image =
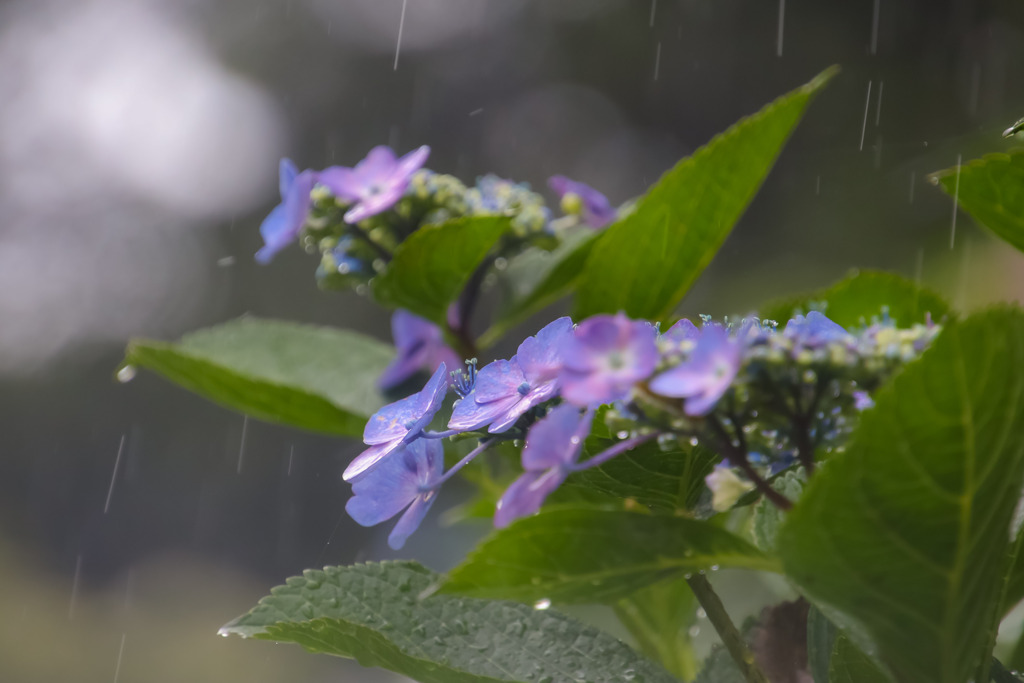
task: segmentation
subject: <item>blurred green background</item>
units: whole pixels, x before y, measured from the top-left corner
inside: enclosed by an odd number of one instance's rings
[[[287,154],[303,168],[355,163],[375,144],[433,147],[428,167],[470,180],[488,171],[543,187],[549,174],[564,173],[600,187],[617,203],[638,194],[666,168],[736,120],[837,62],[844,72],[814,105],[761,192],[683,306],[682,313],[745,313],[768,298],[829,283],[853,267],[882,267],[920,278],[965,308],[1024,294],[1023,262],[960,215],[951,249],[953,203],[925,180],[929,172],[1009,146],[999,133],[1024,113],[1024,4],[1016,0],[848,0],[832,2],[705,0],[8,0],[0,3],[0,572],[0,680],[33,683],[65,681],[389,681],[394,677],[286,647],[216,638],[216,629],[289,575],[311,566],[395,557],[383,542],[386,530],[362,530],[342,514],[348,491],[339,474],[360,444],[297,433],[230,414],[145,373],[123,385],[112,376],[129,335],[166,337],[246,313],[355,328],[387,339],[389,316],[363,297],[316,290],[313,260],[292,247],[266,268],[254,264],[260,220],[277,200],[276,161]],[[441,528],[437,519],[466,493],[453,486],[402,553],[442,570],[456,563],[484,527]],[[513,338],[534,332],[549,316],[527,322]]]

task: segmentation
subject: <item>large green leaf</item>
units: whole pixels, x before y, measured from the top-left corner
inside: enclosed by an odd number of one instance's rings
[[[827,683],[891,683],[891,678],[885,673],[844,634],[839,634],[835,640],[829,663]]]
[[[475,271],[480,266],[499,240],[511,227],[510,218],[497,216],[460,217],[444,223],[421,227],[398,246],[385,272],[373,280],[374,295],[385,304],[404,309],[444,326],[449,306],[455,301]]]
[[[937,172],[931,176],[932,181],[938,183],[947,194],[955,196],[959,206],[968,212],[976,221],[1019,250],[1024,251],[1024,150],[1016,150],[1008,154],[994,154],[954,167]]]
[[[353,658],[365,666],[382,667],[425,683],[490,683],[498,681],[552,683],[564,681],[673,683],[667,673],[614,638],[552,610],[541,611],[523,604],[441,595],[418,597],[439,579],[436,575],[414,562],[357,565],[310,570],[276,588],[251,611],[221,628],[220,634],[298,643],[309,651]]]
[[[505,275],[511,286],[511,302],[501,311],[492,325],[480,338],[479,346],[485,348],[496,342],[514,326],[571,292],[577,283],[585,262],[597,240],[603,233],[582,228],[565,237],[562,244],[552,252],[531,249],[524,252],[510,263]]]
[[[849,328],[859,325],[881,315],[883,308],[888,310],[889,315],[901,328],[924,322],[927,313],[937,322],[949,312],[949,306],[939,295],[895,274],[879,271],[866,270],[853,272],[846,278],[827,288],[815,292],[768,304],[761,312],[763,318],[778,321],[782,326],[798,311],[806,312],[811,309],[822,310],[839,325]]]
[[[656,581],[718,566],[776,571],[776,563],[748,542],[708,522],[681,517],[653,515],[633,511],[588,509],[553,509],[517,521],[505,529],[496,531],[476,548],[462,565],[453,570],[444,586],[444,591],[486,597],[496,596],[527,601],[546,599],[562,602],[612,602]]]
[[[597,467],[586,469],[571,475],[560,490],[583,500],[606,502],[613,500],[628,500],[655,511],[671,513],[694,510],[705,488],[704,477],[710,473],[719,457],[712,451],[700,446],[683,450],[675,449],[664,451],[658,444],[651,442],[640,446]],[[594,440],[606,446],[612,443],[599,439],[588,439],[588,449]]]
[[[576,296],[576,320],[596,314],[624,311],[632,317],[665,320],[718,250],[760,186],[814,94],[828,82],[837,70],[826,70],[809,83],[770,104],[756,114],[742,120],[667,172],[637,203],[635,211],[609,227],[589,255]]]
[[[640,589],[615,603],[614,608],[619,620],[631,633],[644,653],[662,664],[671,673],[681,680],[692,681],[696,673],[697,664],[689,630],[696,620],[697,600],[684,577],[658,582]]]
[[[329,434],[359,436],[367,418],[383,403],[376,387],[376,380],[394,354],[390,346],[351,331],[246,317],[185,335],[178,343],[139,339],[131,341],[127,347],[125,363],[150,369],[179,385],[224,406],[264,420]]]
[[[875,396],[876,407],[864,413],[845,453],[834,458],[815,475],[780,530],[777,545],[788,574],[814,599],[857,620],[874,638],[880,657],[901,683],[964,683],[988,654],[991,631],[1007,565],[1010,526],[1024,474],[1024,315],[1017,309],[1002,308],[949,324],[930,348]]]

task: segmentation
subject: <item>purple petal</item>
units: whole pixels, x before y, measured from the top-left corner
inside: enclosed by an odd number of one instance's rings
[[[419,440],[393,452],[391,456],[381,461],[379,465],[355,481],[352,485],[353,497],[346,503],[346,510],[353,519],[362,526],[372,526],[388,520],[399,513],[413,501],[419,494],[417,459],[425,457],[424,447],[418,445]]]
[[[301,230],[309,214],[311,202],[310,194],[317,180],[317,174],[309,169],[298,174],[290,186],[283,203],[286,208],[288,224],[294,239]]]
[[[495,528],[504,528],[516,519],[533,514],[538,511],[548,495],[558,488],[567,476],[568,472],[559,468],[555,468],[546,471],[538,472],[527,472],[514,481],[498,502],[494,519]]]
[[[620,381],[612,375],[596,372],[574,374],[576,373],[563,374],[561,382],[561,396],[567,401],[577,407],[594,407],[627,399],[633,383]]]
[[[571,337],[573,330],[572,320],[566,316],[555,320],[544,327],[535,335],[524,340],[518,348],[516,357],[525,377],[533,384],[548,381],[556,378],[562,366],[561,355],[561,346]]]
[[[702,390],[706,383],[706,373],[696,371],[684,363],[653,378],[649,384],[650,389],[660,395],[673,398],[680,398],[694,395]]]
[[[356,480],[362,475],[366,474],[375,465],[402,445],[401,437],[390,441],[374,445],[368,448],[350,462],[343,473],[343,480],[350,482]]]
[[[409,354],[399,354],[385,369],[377,381],[378,387],[385,390],[395,387],[412,377],[425,365],[428,349],[422,346]]]
[[[364,187],[387,180],[394,172],[396,168],[396,160],[393,150],[385,145],[379,145],[370,150],[366,157],[355,165],[354,170],[359,177]]]
[[[435,491],[427,491],[416,498],[399,520],[389,535],[388,540],[389,546],[395,550],[401,549],[410,535],[416,531],[422,522],[437,496]]]
[[[340,166],[332,166],[320,172],[320,183],[329,189],[337,197],[349,201],[355,201],[359,199],[361,186],[358,177],[353,169]]]
[[[585,224],[598,229],[605,227],[617,217],[617,212],[610,204],[605,195],[584,183],[572,180],[564,176],[556,175],[549,179],[548,184],[561,198],[570,193],[578,196],[583,206],[582,214]]]
[[[812,347],[844,339],[848,336],[848,332],[841,326],[834,322],[818,311],[811,311],[805,316],[797,316],[788,322],[784,332],[787,337],[795,338],[799,342]]]
[[[555,395],[557,390],[557,383],[550,382],[531,390],[509,408],[494,418],[488,429],[490,433],[501,433],[511,428],[520,417],[533,407],[547,401]]]
[[[477,376],[474,392],[476,402],[482,404],[504,399],[513,396],[520,397],[518,389],[526,380],[522,370],[514,355],[511,360],[496,360],[481,369]]]
[[[265,244],[256,254],[255,259],[262,264],[270,263],[275,254],[292,242],[294,237],[287,223],[287,210],[284,204],[278,204],[266,217],[261,224],[259,230]]]
[[[290,188],[298,174],[297,166],[289,159],[284,158],[280,160],[279,169],[279,189],[282,202],[287,196]]]
[[[683,318],[678,321],[661,336],[675,342],[695,339],[699,336],[700,330],[690,320]]]
[[[448,429],[455,429],[461,431],[472,431],[487,425],[511,409],[518,403],[520,398],[518,394],[511,395],[501,399],[482,404],[475,401],[475,391],[456,402],[448,425]]]
[[[395,174],[406,179],[409,178],[424,165],[430,153],[430,147],[424,145],[406,154],[398,160]]]
[[[409,349],[425,342],[436,341],[443,338],[440,329],[433,323],[404,309],[399,309],[394,312],[391,321],[392,336],[395,346],[400,349]]]
[[[442,363],[435,371],[431,378],[420,392],[383,407],[369,419],[364,429],[363,441],[369,445],[383,443],[397,438],[402,440],[409,433],[416,434],[431,421],[440,407],[448,388],[446,366]]]
[[[547,416],[532,426],[527,435],[522,455],[522,466],[529,471],[537,471],[575,462],[583,441],[589,431],[593,413],[589,411],[582,415],[576,407],[566,404],[561,404],[549,412]]]
[[[386,211],[391,208],[402,198],[407,186],[407,180],[399,183],[382,185],[378,187],[377,191],[368,194],[364,193],[359,202],[351,207],[344,215],[344,220],[348,223],[354,223]]]

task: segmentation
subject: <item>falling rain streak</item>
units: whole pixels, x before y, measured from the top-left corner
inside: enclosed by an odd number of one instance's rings
[[[658,81],[659,74],[661,51],[661,42],[659,41],[656,47],[656,56],[654,70],[654,81]]]
[[[951,226],[950,245],[950,250],[954,249],[958,206],[958,201],[962,155],[958,153],[954,191],[954,197]]]
[[[236,473],[240,475],[243,465],[244,451],[246,443],[248,423],[248,418],[246,415],[243,419],[243,423],[239,449]]]
[[[782,57],[783,53],[784,24],[785,20],[785,0],[780,0],[779,3],[778,24],[777,31],[777,56]]]
[[[879,24],[880,12],[880,0],[875,0],[874,5],[872,23],[871,44],[870,51],[871,55],[876,55],[877,51]]]
[[[910,177],[909,199],[909,203],[913,204],[914,200],[916,181],[916,171],[912,171]]]
[[[649,24],[653,29],[655,17],[657,5],[657,0],[652,0],[651,10],[650,15]]]
[[[403,0],[398,32],[393,70],[397,71],[398,65],[405,18],[407,5],[407,0]]]
[[[123,655],[125,644],[126,637],[126,633],[123,633],[120,644],[113,681],[113,683],[117,683],[119,676]]]
[[[287,470],[286,476],[290,477],[292,473],[295,453],[295,447],[293,443],[290,448]]]
[[[867,88],[867,95],[865,104],[862,128],[860,139],[859,150],[863,152],[865,138],[866,128],[869,113],[872,85],[872,81],[869,80]]]
[[[103,512],[107,514],[110,506],[116,480],[126,440],[126,435],[122,435],[118,449],[114,467],[110,484],[108,490]]]

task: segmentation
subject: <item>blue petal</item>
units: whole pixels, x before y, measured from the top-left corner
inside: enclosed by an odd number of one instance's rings
[[[533,471],[546,469],[575,461],[582,444],[583,439],[589,431],[590,419],[581,415],[577,407],[567,404],[561,404],[549,412],[547,416],[535,424],[528,433],[522,455],[522,462],[524,469]],[[578,437],[578,441],[573,444],[573,437]]]
[[[269,263],[275,254],[291,242],[287,222],[287,210],[283,203],[275,207],[262,222],[259,231],[266,245],[257,252],[255,259],[262,264]]]
[[[435,491],[429,491],[416,498],[399,520],[388,537],[388,543],[391,548],[397,550],[403,547],[408,537],[418,529],[437,496]]]
[[[280,160],[279,169],[279,189],[282,200],[286,198],[291,187],[298,172],[297,168],[293,162],[288,158],[284,158]]]
[[[515,356],[510,360],[497,360],[489,364],[479,371],[475,385],[475,399],[478,403],[483,404],[504,399],[513,396],[519,396],[518,388],[526,379],[520,366]]]

